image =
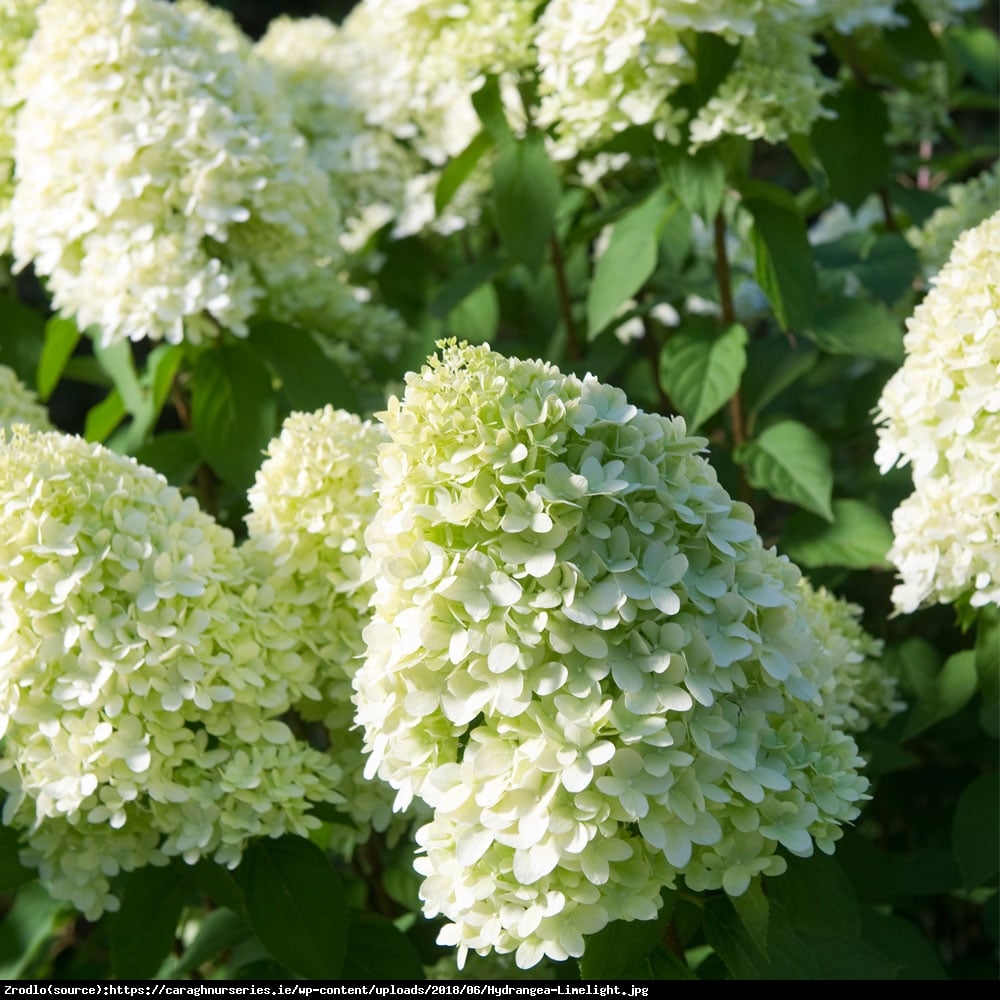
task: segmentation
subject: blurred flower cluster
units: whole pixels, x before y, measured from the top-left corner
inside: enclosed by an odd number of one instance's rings
[[[914,491],[896,510],[893,519],[895,542],[889,556],[902,577],[892,596],[898,611],[912,612],[925,603],[967,601],[972,608],[1000,604],[1000,493],[996,471],[1000,463],[1000,276],[1000,212],[959,236],[947,262],[932,280],[932,288],[908,322],[905,340],[906,361],[885,387],[879,405],[879,447],[875,458],[884,473],[896,465],[911,465]]]

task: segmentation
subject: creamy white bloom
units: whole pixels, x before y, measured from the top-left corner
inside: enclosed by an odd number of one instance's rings
[[[37,25],[35,11],[41,0],[0,0],[0,256],[10,250],[11,239],[10,202],[13,192],[14,160],[14,126],[19,100],[14,83],[17,64]]]
[[[584,937],[612,921],[655,917],[661,888],[681,876],[692,886],[742,893],[754,876],[784,870],[780,847],[797,855],[830,849],[866,794],[856,747],[819,709],[819,692],[834,667],[820,653],[795,566],[762,545],[748,507],[729,498],[681,420],[642,413],[615,388],[561,373],[551,366],[452,343],[415,375],[382,416],[392,441],[379,452],[378,512],[366,535],[375,586],[364,667],[354,677],[359,724],[364,725],[369,774],[378,774],[398,789],[397,808],[418,797],[434,809],[434,819],[418,833],[425,912],[449,918],[440,940],[465,951],[515,953],[519,967],[582,954]]]
[[[16,183],[12,203],[13,247],[18,267],[30,263],[45,278],[57,309],[98,330],[104,344],[126,339],[198,340],[225,328],[244,335],[249,317],[266,306],[282,311],[300,288],[309,289],[320,275],[332,276],[339,249],[338,211],[326,176],[308,157],[304,139],[295,130],[281,92],[268,72],[247,62],[248,47],[230,21],[194,2],[176,6],[156,0],[47,0],[38,9],[38,28],[17,66]]]
[[[1000,603],[1000,367],[1000,216],[1000,212],[958,237],[948,261],[933,280],[933,286],[907,323],[904,366],[886,384],[878,406],[879,444],[875,458],[883,473],[896,465],[911,464],[915,492],[899,506],[893,517],[895,540],[888,557],[898,567],[901,582],[892,595],[898,611],[911,612],[924,603],[966,601],[973,607]]]
[[[48,430],[52,429],[46,408],[39,402],[35,393],[24,385],[13,370],[5,365],[0,365],[0,429],[11,430],[15,424],[25,424],[33,430]]]
[[[345,800],[343,808],[363,840],[372,829],[399,834],[413,817],[392,817],[393,789],[379,780],[366,780],[360,733],[353,731],[352,678],[362,661],[365,649],[362,633],[370,618],[368,608],[373,585],[362,577],[367,558],[363,534],[377,511],[374,490],[377,448],[387,439],[382,427],[328,406],[314,413],[294,413],[285,420],[279,437],[272,441],[265,460],[248,495],[251,511],[246,520],[250,537],[241,550],[258,580],[266,581],[275,594],[272,606],[300,655],[310,664],[318,697],[298,702],[297,709],[304,718],[322,720],[329,737],[328,753],[345,776],[339,788]]]
[[[339,770],[326,756],[300,743],[280,717],[295,700],[319,694],[312,685],[313,666],[293,648],[269,587],[250,580],[230,534],[152,470],[80,438],[19,428],[0,442],[0,659],[0,733],[4,735],[0,785],[7,794],[3,821],[24,832],[27,859],[53,894],[74,904],[92,919],[117,905],[108,879],[116,873],[176,855],[191,863],[206,856],[234,867],[249,837],[306,834],[319,823],[307,810],[317,801],[338,801]]]

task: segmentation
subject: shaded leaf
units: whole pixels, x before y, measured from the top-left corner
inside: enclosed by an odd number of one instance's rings
[[[37,871],[22,865],[19,859],[19,854],[21,847],[19,831],[7,826],[0,826],[0,890],[4,891],[14,889],[31,881],[37,876]]]
[[[421,980],[425,978],[423,965],[418,951],[408,938],[388,920],[368,914],[354,912],[349,929],[347,955],[342,975],[344,979],[386,980],[393,979]]]
[[[490,282],[481,285],[454,308],[449,314],[446,321],[446,328],[450,334],[474,344],[480,344],[492,339],[497,331],[500,315],[499,302],[495,288]]]
[[[473,106],[486,132],[496,144],[505,144],[513,141],[513,134],[507,121],[498,79],[494,76],[487,76],[481,88],[470,96]]]
[[[144,446],[137,450],[135,456],[138,461],[163,474],[172,485],[180,487],[188,483],[194,475],[201,460],[201,453],[193,433],[189,431],[170,431],[159,434]]]
[[[827,174],[833,198],[844,202],[853,209],[857,209],[868,195],[889,181],[890,155],[885,140],[889,127],[888,111],[883,100],[874,88],[848,83],[825,101],[835,117],[817,119],[811,133],[811,142]]]
[[[238,872],[250,924],[260,940],[277,961],[297,975],[314,979],[338,979],[345,963],[348,926],[347,910],[340,881],[323,852],[308,840],[286,835],[280,839],[256,841],[247,851]]]
[[[248,342],[258,356],[266,362],[281,380],[283,392],[291,409],[301,411],[314,411],[328,404],[357,412],[358,404],[351,380],[346,377],[340,365],[324,351],[311,331],[275,321],[268,320],[252,325]],[[248,367],[246,377],[251,377],[252,368]]]
[[[787,523],[781,546],[787,555],[794,561],[807,568],[834,566],[859,569],[878,567],[888,568],[886,554],[893,541],[892,529],[886,518],[874,508],[861,501],[850,499],[839,499],[832,502],[833,523],[828,523],[815,515],[804,511],[795,513]]]
[[[746,471],[750,483],[775,498],[793,503],[832,522],[834,518],[831,503],[833,480],[830,450],[824,441],[806,426],[796,421],[786,420],[770,426],[754,439],[739,446],[734,453],[735,459]]]
[[[264,452],[274,432],[276,419],[276,402],[269,375],[263,363],[246,344],[218,344],[202,354],[195,365],[192,381],[192,428],[204,458],[222,477],[239,489],[248,487],[262,461]]]
[[[128,874],[121,908],[115,918],[111,933],[111,960],[116,976],[122,979],[148,979],[154,976],[173,948],[181,912],[191,892],[191,885],[175,862],[165,867],[146,866]]]
[[[671,916],[675,895],[670,893],[656,920],[644,921],[614,921],[595,934],[587,938],[586,951],[579,961],[581,979],[609,980],[634,978],[634,969],[654,951]]]
[[[553,234],[560,197],[560,181],[546,153],[543,138],[539,133],[530,132],[520,141],[506,144],[501,148],[494,167],[494,202],[497,230],[504,246],[511,256],[533,270],[538,270],[545,257],[549,240]]]
[[[606,250],[597,261],[587,299],[587,316],[589,337],[596,337],[612,320],[622,305],[644,285],[656,268],[658,240],[669,218],[677,211],[679,204],[664,188],[658,188],[627,212],[614,224]]]
[[[910,713],[903,733],[903,739],[910,739],[942,720],[950,717],[962,709],[972,697],[977,687],[977,679],[974,650],[966,650],[949,656],[929,690],[922,695]]]
[[[1000,735],[1000,609],[995,606],[988,606],[979,609],[978,614],[975,652],[978,681],[982,699],[982,707],[980,713],[980,720],[986,732],[995,737]]]
[[[661,351],[659,360],[660,378],[664,389],[685,417],[691,430],[695,429],[727,403],[737,391],[746,363],[747,332],[741,324],[733,324],[720,334],[712,324],[692,324],[672,333]]]
[[[21,888],[10,908],[0,922],[0,980],[15,980],[24,977],[54,934],[57,919],[65,904],[53,900],[37,882]]]
[[[778,396],[812,369],[819,358],[819,353],[811,343],[803,341],[791,345],[783,335],[751,340],[747,352],[747,365],[741,384],[743,400],[748,413],[757,414]]]
[[[253,932],[243,917],[226,908],[220,908],[207,913],[194,938],[174,964],[167,971],[165,978],[178,978],[183,974],[197,970],[200,966],[248,939]]]
[[[978,776],[964,789],[957,803],[952,829],[953,850],[967,888],[971,889],[983,885],[1000,870],[998,847],[1000,843],[1000,777],[995,771]]]
[[[435,190],[434,201],[435,213],[439,216],[451,201],[457,191],[470,175],[477,165],[486,151],[494,146],[494,139],[488,132],[482,131],[477,134],[464,149],[449,161],[441,171]]]
[[[921,932],[910,922],[897,916],[881,913],[867,906],[862,912],[862,936],[865,941],[898,965],[897,978],[909,980],[943,980],[948,978],[939,958],[931,945]]]
[[[46,320],[41,314],[13,299],[0,295],[0,362],[13,369],[21,381],[30,386],[34,384],[42,352],[44,348]]]
[[[771,304],[778,322],[783,329],[804,327],[809,321],[814,309],[817,291],[817,278],[812,252],[803,220],[794,205],[784,204],[762,197],[751,197],[742,202],[754,218],[751,238],[755,254],[755,277]]]
[[[805,332],[817,345],[829,353],[865,357],[901,364],[903,357],[903,327],[883,305],[858,299],[842,298],[818,308]]]
[[[716,149],[712,148],[702,149],[693,154],[678,147],[668,146],[660,156],[665,182],[685,207],[710,224],[721,206],[725,189],[725,167]]]
[[[502,259],[496,255],[479,260],[467,267],[456,271],[452,276],[447,279],[435,295],[429,307],[429,314],[432,318],[441,319],[446,316],[471,294],[485,283],[491,281],[504,266]]]
[[[128,414],[124,403],[117,389],[113,389],[103,400],[90,408],[85,418],[84,435],[86,440],[90,442],[104,442]]]

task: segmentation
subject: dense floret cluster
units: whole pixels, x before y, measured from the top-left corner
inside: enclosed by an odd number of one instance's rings
[[[36,395],[20,380],[15,372],[7,366],[0,364],[0,429],[10,431],[15,424],[25,424],[33,430],[52,430],[46,409],[38,400]]]
[[[897,609],[907,613],[926,603],[967,601],[973,608],[1000,602],[1000,485],[997,478],[1000,458],[1000,219],[1000,212],[959,237],[946,264],[933,280],[933,287],[907,323],[905,363],[884,388],[878,408],[879,442],[875,460],[884,472],[897,465],[911,464],[915,491],[894,512],[895,541],[888,558],[898,567],[901,581],[892,594]]]
[[[864,732],[872,726],[883,725],[906,706],[899,698],[897,679],[887,670],[881,660],[885,643],[867,633],[861,625],[862,607],[850,603],[821,587],[816,589],[804,577],[799,583],[805,595],[804,608],[819,643],[819,655],[830,665],[821,667],[820,673],[827,678],[818,687],[822,714],[832,724],[852,733]]]
[[[343,808],[363,838],[371,830],[399,829],[409,818],[392,817],[392,790],[380,781],[365,781],[361,735],[353,730],[352,679],[364,656],[363,630],[369,619],[368,607],[373,585],[363,578],[366,561],[364,533],[375,514],[376,452],[386,437],[381,426],[329,407],[315,413],[291,415],[274,441],[250,491],[249,539],[241,549],[255,573],[275,590],[273,606],[309,667],[320,698],[300,702],[297,707],[303,718],[323,721],[329,741],[329,754],[345,776],[340,788],[345,801]]]
[[[105,344],[127,339],[199,340],[224,328],[243,335],[248,319],[281,291],[276,311],[286,319],[300,290],[308,299],[338,253],[339,216],[328,178],[308,156],[305,141],[294,127],[281,91],[268,73],[247,59],[248,47],[224,14],[206,13],[198,2],[174,5],[156,0],[47,0],[37,9],[38,28],[16,67],[16,97],[21,103],[14,128],[17,180],[12,200],[13,248],[18,267],[30,264],[46,279],[56,309],[76,317],[81,327],[96,325]]]
[[[339,770],[326,756],[298,741],[280,717],[295,700],[319,694],[310,685],[311,666],[293,646],[269,587],[248,580],[231,535],[156,473],[102,447],[54,432],[32,434],[22,427],[0,442],[0,540],[4,570],[0,580],[0,730],[4,736],[0,784],[7,796],[3,821],[25,832],[25,854],[55,898],[66,899],[92,919],[117,905],[109,879],[118,872],[178,856],[191,863],[204,856],[234,867],[250,837],[306,834],[319,823],[307,811],[315,801],[338,801]]]
[[[681,420],[647,414],[631,406],[621,391],[540,362],[509,360],[488,349],[451,345],[407,381],[405,394],[382,415],[392,442],[380,451],[379,511],[367,535],[376,583],[366,662],[355,678],[357,710],[371,757],[367,768],[397,787],[400,808],[418,796],[434,809],[434,819],[418,832],[425,912],[449,918],[440,940],[465,952],[515,952],[519,967],[582,954],[584,936],[617,919],[652,919],[661,888],[682,875],[691,888],[744,892],[753,876],[784,870],[780,847],[800,856],[831,847],[866,795],[856,745],[818,709],[819,689],[828,681],[794,566],[760,543],[749,508],[730,499]]]

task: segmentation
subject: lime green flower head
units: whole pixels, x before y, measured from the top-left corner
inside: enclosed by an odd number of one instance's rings
[[[418,833],[425,913],[449,919],[439,939],[464,953],[513,952],[520,968],[582,954],[584,937],[613,920],[652,919],[661,889],[681,876],[692,886],[743,893],[752,878],[785,870],[780,848],[799,856],[832,849],[842,824],[855,818],[867,787],[854,741],[822,716],[816,641],[794,566],[761,543],[748,507],[729,498],[682,421],[644,413],[595,377],[577,378],[543,362],[508,359],[488,349],[450,343],[407,381],[405,393],[381,415],[391,439],[379,452],[378,512],[366,536],[375,584],[366,662],[354,678],[359,723],[364,727],[369,769],[398,788],[397,807],[422,798],[435,814]]]
[[[249,580],[231,535],[153,471],[102,447],[60,433],[30,433],[22,426],[0,441],[0,664],[0,731],[4,736],[0,786],[7,793],[3,821],[26,834],[25,859],[36,865],[49,891],[94,917],[117,904],[109,879],[116,872],[178,855],[191,863],[205,856],[235,866],[249,837],[308,832],[318,821],[307,814],[313,801],[337,801],[338,770],[325,756],[298,742],[280,717],[294,701],[312,693],[308,665],[292,647],[273,606],[274,592]]]
[[[36,395],[21,381],[13,370],[5,365],[0,365],[0,427],[9,431],[16,424],[24,424],[35,430],[50,430],[51,426],[46,408],[38,402]]]
[[[375,489],[377,448],[387,440],[383,427],[329,406],[315,413],[294,413],[285,420],[279,437],[272,441],[249,495],[251,511],[246,520],[250,539],[240,549],[257,579],[267,582],[274,592],[273,607],[309,668],[316,697],[300,701],[295,708],[305,719],[322,721],[329,737],[328,754],[344,775],[340,790],[345,800],[343,808],[363,840],[373,828],[397,837],[412,819],[392,815],[393,790],[380,780],[365,780],[361,735],[354,728],[351,681],[364,657],[363,628],[368,624],[372,582],[365,577],[367,558],[364,533],[376,513]]]

